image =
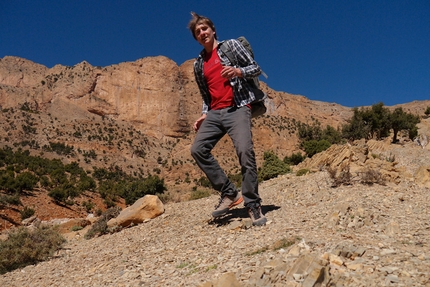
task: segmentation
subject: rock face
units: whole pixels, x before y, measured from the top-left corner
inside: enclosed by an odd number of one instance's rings
[[[426,187],[430,187],[430,167],[422,158],[430,150],[426,148],[423,150],[416,148],[411,150],[415,159],[413,163],[406,160],[398,146],[390,144],[389,140],[385,142],[372,140],[367,141],[361,140],[350,144],[340,145],[333,145],[324,152],[319,153],[299,164],[295,169],[308,169],[313,172],[324,170],[329,170],[334,177],[339,176],[346,172],[349,173],[348,183],[360,182],[364,184],[375,183],[385,184],[389,182],[398,184],[402,179],[408,179]]]
[[[53,142],[64,143],[86,153],[96,152],[99,160],[87,164],[89,170],[94,166],[119,166],[124,170],[135,171],[138,165],[146,175],[160,169],[160,174],[170,184],[186,181],[186,177],[198,178],[203,175],[193,163],[189,149],[195,135],[191,128],[194,120],[200,116],[202,103],[193,73],[193,60],[188,60],[179,66],[167,57],[149,57],[105,67],[94,67],[84,61],[72,67],[57,65],[51,68],[20,58],[6,56],[0,60],[0,110],[12,109],[18,110],[25,106],[31,113],[21,116],[20,122],[11,122],[19,116],[14,113],[0,113],[0,131],[6,134],[10,142],[34,141],[34,146],[42,147]],[[262,81],[261,87],[268,95],[266,115],[253,120],[253,133],[257,164],[261,164],[265,150],[274,151],[281,159],[299,151],[296,127],[297,122],[312,124],[317,119],[323,128],[327,125],[338,128],[352,116],[352,109],[333,103],[312,101],[303,96],[273,90]],[[238,174],[237,161],[231,161],[231,155],[235,153],[230,140],[222,139],[214,150],[214,154],[227,173]],[[407,111],[423,114],[430,101],[409,103]],[[89,160],[78,155],[75,159],[85,165]],[[34,134],[27,132],[31,124]],[[0,147],[6,142],[1,140]],[[114,130],[114,124],[120,128]]]
[[[157,196],[153,195],[145,195],[145,196],[136,201],[134,204],[121,211],[121,212],[117,217],[110,220],[107,222],[108,227],[112,227],[116,226],[127,227],[133,224],[138,224],[143,222],[148,219],[152,219],[164,213],[164,208],[163,204]]]
[[[51,106],[63,108],[72,105],[94,114],[133,123],[143,131],[160,137],[165,136],[180,137],[190,132],[190,127],[193,120],[199,116],[201,111],[201,99],[195,82],[192,68],[193,60],[189,60],[179,66],[171,60],[162,56],[139,59],[134,62],[127,62],[105,67],[94,67],[84,61],[72,67],[57,65],[50,69],[42,65],[18,57],[5,57],[0,60],[0,104],[2,108],[16,107],[26,102],[30,104],[34,110],[43,110]],[[336,126],[351,114],[349,109],[336,104],[330,104],[310,101],[304,97],[299,97],[280,92],[275,92],[263,84],[263,88],[269,95],[268,114],[290,116],[304,122],[310,119],[309,114],[314,109],[319,109],[316,118],[324,124],[330,124]],[[60,102],[66,102],[65,107]]]
[[[61,102],[65,102],[69,105],[76,106],[91,113],[116,119],[132,122],[158,136],[180,136],[190,131],[186,123],[186,107],[183,99],[185,95],[182,85],[181,69],[172,61],[164,57],[146,58],[130,63],[124,63],[103,68],[93,67],[85,61],[72,67],[66,67],[58,65],[50,69],[23,59],[11,57],[6,57],[0,61],[0,85],[1,83],[0,105],[4,108],[14,107],[27,102],[31,104],[35,110],[42,110],[50,105],[62,107]]]
[[[157,170],[170,186],[186,181],[187,177],[196,178],[203,176],[201,172],[193,163],[189,150],[195,134],[191,127],[193,123],[201,114],[202,101],[193,75],[193,60],[186,61],[179,66],[168,58],[160,56],[145,58],[106,67],[94,67],[85,61],[71,67],[59,65],[49,68],[18,57],[5,57],[0,60],[0,116],[0,128],[10,142],[33,142],[34,147],[43,147],[53,142],[70,145],[80,152],[69,161],[79,161],[86,168],[116,166],[132,174],[138,167],[144,176]],[[297,122],[310,123],[316,119],[323,125],[340,126],[351,114],[351,109],[336,104],[312,101],[304,97],[275,91],[262,82],[262,88],[268,95],[266,115],[253,120],[253,133],[257,161],[261,163],[265,151],[272,150],[281,158],[298,151],[297,144],[298,140],[295,131]],[[237,174],[237,161],[231,161],[231,155],[236,154],[230,140],[222,139],[213,152],[228,174]],[[97,153],[97,160],[91,162],[82,154]],[[30,111],[28,114],[16,113],[20,110]],[[6,141],[1,141],[0,146],[7,145]]]

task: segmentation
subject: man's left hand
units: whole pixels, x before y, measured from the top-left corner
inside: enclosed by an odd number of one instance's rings
[[[235,68],[231,66],[223,66],[223,68],[221,72],[221,76],[225,78],[230,79],[234,77],[241,77],[241,71],[239,68]]]

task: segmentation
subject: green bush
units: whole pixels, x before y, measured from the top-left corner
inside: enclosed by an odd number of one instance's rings
[[[267,151],[269,152],[264,152],[264,160],[262,168],[259,170],[258,174],[258,178],[260,182],[266,180],[277,177],[278,175],[285,174],[291,171],[290,167],[284,162],[277,157],[278,156],[271,151]]]
[[[67,200],[68,197],[66,191],[60,187],[57,187],[53,189],[48,193],[49,196],[53,198],[56,202],[63,203]]]
[[[198,189],[194,191],[193,190],[190,196],[190,200],[196,200],[202,198],[209,197],[211,195],[211,191],[210,190],[206,190]]]
[[[412,140],[416,134],[417,136],[418,130],[416,125],[420,122],[420,120],[419,116],[404,112],[402,108],[398,106],[390,115],[390,125],[393,130],[393,137],[392,141],[393,143],[397,142],[397,135],[399,131],[404,130],[408,132],[409,136]]]
[[[286,156],[283,160],[287,165],[297,165],[306,159],[306,155],[302,155],[301,151],[296,153],[293,153],[290,157]]]
[[[317,153],[321,152],[327,149],[331,146],[331,143],[326,140],[310,140],[303,143],[303,148],[305,152],[308,157],[311,157]]]
[[[22,227],[10,233],[5,241],[0,241],[0,274],[3,274],[7,272],[43,261],[47,260],[58,250],[62,247],[66,240],[53,228],[49,227],[43,227],[32,230]]]
[[[83,200],[82,205],[85,209],[87,213],[90,213],[93,209],[95,206],[95,205],[92,201],[88,200],[89,201],[84,201]]]
[[[4,206],[9,204],[16,205],[20,205],[22,204],[20,199],[20,195],[17,193],[16,193],[12,195],[0,195],[0,205],[4,205]]]
[[[30,172],[19,173],[15,178],[14,173],[11,169],[13,169],[13,166],[10,166],[10,169],[5,171],[0,172],[0,186],[10,193],[21,193],[24,191],[30,191],[34,188],[38,181],[38,177],[34,175]]]
[[[240,188],[242,183],[242,175],[240,172],[236,174],[228,174],[228,177],[233,184],[238,188]]]
[[[208,180],[206,176],[202,176],[202,178],[201,176],[197,182],[197,184],[203,187],[210,188],[211,188],[211,184],[209,180]]]
[[[120,195],[126,200],[126,204],[133,204],[137,200],[142,197],[148,194],[154,195],[158,193],[163,193],[166,189],[164,182],[164,179],[160,179],[157,175],[153,176],[151,175],[147,177],[148,178],[132,181],[127,183],[123,183],[123,185],[118,187],[119,190],[121,190]]]
[[[47,189],[49,195],[58,203],[73,204],[72,198],[79,196],[83,191],[90,191],[99,192],[108,207],[114,206],[119,197],[123,197],[129,205],[139,198],[147,194],[162,194],[166,189],[163,179],[157,176],[148,176],[146,179],[141,176],[133,176],[129,175],[117,166],[111,166],[107,169],[94,167],[92,175],[86,172],[75,162],[65,165],[58,159],[51,160],[37,156],[30,156],[30,151],[18,149],[15,153],[10,147],[6,147],[0,150],[0,187],[10,193],[21,193],[24,191],[32,191],[37,185]],[[71,152],[73,149],[61,143],[55,144],[50,143],[49,149],[56,148],[62,154]],[[3,198],[0,202],[4,206],[7,199]],[[210,185],[209,181],[202,182],[203,185]]]
[[[49,146],[45,146],[44,145],[43,150],[49,151],[53,151],[57,153],[59,155],[74,155],[73,146],[69,146],[63,143],[57,143],[51,142],[50,141]]]
[[[308,172],[309,174],[309,169],[301,169],[296,172],[296,176],[302,176],[307,174]]]
[[[298,125],[298,133],[300,144],[300,148],[304,150],[307,157],[311,157],[315,154],[323,151],[327,149],[332,144],[336,144],[342,142],[342,134],[340,130],[337,130],[327,124],[326,129],[322,129],[319,122],[317,120],[311,125],[300,123]],[[304,158],[300,158],[301,154],[297,154],[294,159],[295,161],[304,160]],[[288,158],[283,160],[287,162],[291,159]]]
[[[20,211],[21,219],[23,220],[32,216],[35,214],[35,210],[32,208],[25,206],[23,210]]]

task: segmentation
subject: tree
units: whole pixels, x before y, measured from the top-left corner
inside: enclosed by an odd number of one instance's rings
[[[361,112],[358,108],[354,108],[353,111],[353,116],[349,119],[347,120],[347,124],[343,125],[342,130],[342,137],[348,140],[355,140],[363,138],[368,138],[369,134],[370,136],[371,126],[364,120],[362,110]]]
[[[392,143],[396,143],[398,141],[397,136],[398,132],[402,130],[404,130],[408,131],[410,137],[414,134],[416,127],[416,126],[420,121],[420,120],[419,116],[404,112],[402,108],[398,106],[390,115],[390,124],[394,134],[393,135]]]
[[[384,105],[381,101],[380,103],[372,105],[371,108],[354,108],[354,113],[353,117],[349,120],[347,125],[343,127],[342,133],[345,138],[354,140],[362,138],[369,139],[375,138],[379,140],[389,135],[390,128],[389,123],[389,117],[390,113],[389,109],[384,107]]]
[[[396,108],[392,113],[388,108],[383,107],[383,103],[379,103],[369,108],[354,108],[354,115],[348,120],[348,124],[344,125],[342,129],[342,137],[353,140],[364,138],[367,139],[375,138],[379,140],[385,137],[389,136],[391,128],[394,132],[392,143],[397,142],[397,135],[399,131],[404,130],[408,131],[410,139],[417,135],[417,129],[416,125],[420,120],[418,116],[409,113],[405,113],[401,107]]]
[[[300,146],[305,152],[308,157],[312,157],[314,154],[325,150],[331,146],[331,144],[336,144],[342,142],[342,133],[329,125],[323,130],[319,122],[317,120],[311,125],[299,123],[298,128],[298,134],[300,142]]]

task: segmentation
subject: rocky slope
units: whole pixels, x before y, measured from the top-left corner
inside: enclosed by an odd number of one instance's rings
[[[83,239],[84,230],[66,235],[69,239],[67,246],[51,260],[8,273],[0,277],[0,285],[5,286],[281,286],[430,286],[430,197],[429,188],[410,177],[397,177],[387,176],[378,183],[361,183],[363,178],[355,174],[347,185],[334,185],[334,178],[323,168],[303,176],[288,174],[260,184],[260,191],[263,201],[263,210],[268,218],[268,224],[263,227],[251,227],[246,211],[241,207],[231,210],[229,214],[217,221],[211,220],[210,213],[217,200],[216,196],[192,201],[166,204],[164,214],[152,220],[117,233],[88,240]],[[415,172],[430,160],[430,150],[407,141],[397,145],[381,142],[358,143],[342,146],[351,152],[351,157],[362,158],[364,162],[376,160],[373,155],[383,154],[388,151],[395,155],[395,161],[388,167],[381,165],[380,172],[390,171],[402,175]],[[347,162],[340,154],[334,161]],[[314,162],[309,162],[302,167],[312,168]],[[381,157],[381,162],[388,161]]]

